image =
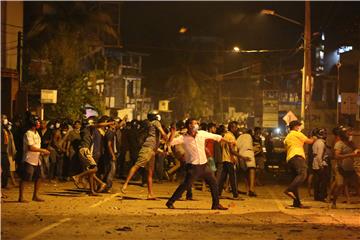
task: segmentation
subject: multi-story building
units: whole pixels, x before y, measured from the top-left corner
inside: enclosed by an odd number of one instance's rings
[[[340,56],[340,63],[338,66],[338,71],[339,91],[341,102],[338,106],[339,110],[339,123],[355,127],[360,127],[360,67],[360,50],[351,48],[348,48],[349,51],[341,51]]]
[[[121,2],[115,2],[105,1],[103,2],[92,2],[84,3],[98,8],[109,16],[111,20],[112,27],[118,38],[109,37],[105,35],[100,36],[101,44],[94,46],[94,50],[89,56],[97,59],[95,63],[85,63],[87,71],[91,72],[95,70],[103,71],[103,74],[90,74],[88,81],[89,88],[94,88],[101,97],[103,101],[103,106],[105,106],[105,114],[112,115],[117,115],[119,112],[128,114],[131,120],[133,118],[143,119],[147,112],[152,106],[151,99],[147,97],[146,91],[142,91],[142,82],[143,78],[142,71],[143,58],[146,54],[129,51],[124,48],[122,44],[120,23],[121,17]],[[54,10],[48,3],[38,2],[27,2],[25,5],[25,17],[27,24],[25,32],[29,31],[32,23],[45,14],[53,14]],[[38,66],[44,63],[41,59],[27,59],[29,62],[36,62]],[[39,98],[39,93],[31,92],[31,98]],[[36,105],[41,101],[32,101]],[[40,106],[32,106],[36,109]],[[68,6],[71,7],[71,2]]]
[[[106,109],[104,114],[111,115],[118,115],[123,116],[124,114],[128,114],[130,119],[145,119],[147,113],[153,106],[151,98],[147,96],[146,89],[142,89],[142,81],[143,77],[142,70],[142,58],[147,54],[128,51],[124,51],[123,49],[119,48],[105,47],[103,53],[107,64],[105,74],[105,78],[96,79],[96,88],[98,93],[103,97]],[[91,86],[91,81],[89,81],[89,86]]]

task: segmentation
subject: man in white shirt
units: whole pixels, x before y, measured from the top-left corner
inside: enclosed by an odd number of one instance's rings
[[[238,149],[240,155],[241,155],[247,158],[247,161],[245,161],[246,167],[246,171],[247,179],[245,179],[247,188],[248,190],[248,195],[251,197],[256,197],[257,195],[255,192],[255,181],[256,167],[256,163],[255,156],[253,148],[253,140],[251,135],[248,130],[244,133],[240,135],[237,139],[236,145]]]
[[[41,163],[40,156],[41,154],[48,155],[51,153],[47,150],[41,148],[41,138],[37,131],[40,127],[40,122],[37,116],[30,116],[30,124],[31,128],[25,133],[23,140],[24,144],[23,155],[24,156],[21,174],[21,178],[19,186],[19,202],[28,202],[24,199],[23,195],[25,184],[25,182],[30,181],[34,181],[34,189],[33,196],[32,200],[40,202],[44,201],[43,199],[39,198],[38,194],[40,185]]]
[[[205,139],[212,139],[219,142],[224,141],[233,144],[235,144],[223,139],[221,135],[214,134],[204,131],[199,131],[199,125],[197,120],[193,119],[188,119],[185,124],[187,129],[187,134],[178,137],[174,139],[175,127],[171,131],[171,135],[169,141],[170,145],[172,146],[180,144],[183,144],[185,150],[186,176],[183,182],[179,186],[174,193],[171,198],[167,201],[166,206],[170,209],[174,209],[174,202],[182,196],[183,192],[190,188],[195,180],[200,177],[203,178],[210,187],[212,198],[212,210],[228,210],[219,203],[219,199],[218,186],[216,180],[210,168],[208,167],[206,154],[205,151]]]

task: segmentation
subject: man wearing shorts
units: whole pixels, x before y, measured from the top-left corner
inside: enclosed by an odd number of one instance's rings
[[[102,192],[106,188],[106,184],[99,179],[96,175],[97,169],[97,163],[94,157],[94,153],[93,151],[95,142],[94,141],[94,133],[98,127],[99,128],[113,125],[114,121],[108,121],[95,124],[95,120],[94,117],[89,117],[85,123],[83,128],[80,133],[81,139],[79,150],[79,157],[81,162],[83,166],[84,171],[81,173],[72,177],[75,185],[79,188],[80,183],[83,183],[82,179],[87,176],[89,183],[90,187],[90,191],[89,195],[94,196],[98,196],[95,190],[96,188],[96,183],[100,186],[97,192]]]
[[[148,167],[148,174],[147,178],[148,184],[148,199],[155,199],[152,188],[152,180],[154,164],[155,156],[157,150],[160,144],[160,134],[163,139],[167,140],[167,136],[160,123],[161,117],[158,111],[153,110],[148,113],[147,117],[150,122],[148,128],[148,134],[141,148],[136,162],[134,166],[130,170],[126,180],[121,190],[125,194],[129,182],[135,173],[141,168]]]
[[[26,181],[27,182],[34,181],[34,190],[32,200],[34,201],[43,202],[43,199],[39,198],[38,194],[40,185],[41,165],[40,154],[48,155],[51,153],[47,150],[41,148],[41,138],[37,131],[38,128],[40,128],[40,122],[37,116],[30,116],[30,128],[25,134],[23,140],[24,144],[23,154],[24,158],[23,159],[21,173],[21,178],[19,186],[19,197],[18,202],[28,202],[24,199],[23,194]]]

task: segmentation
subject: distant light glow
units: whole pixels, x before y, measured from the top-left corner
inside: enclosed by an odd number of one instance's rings
[[[240,48],[236,46],[234,48],[233,46],[233,51],[237,53],[240,52]]]
[[[189,30],[187,28],[183,27],[181,27],[179,31],[179,33],[183,34],[187,32]]]
[[[354,50],[353,49],[353,47],[351,46],[341,46],[338,50],[338,54],[340,54]]]
[[[263,9],[261,12],[261,14],[270,15],[274,15],[275,13],[275,11],[267,9]]]
[[[276,134],[280,134],[281,133],[281,129],[280,128],[276,128],[275,131]]]
[[[338,97],[338,103],[341,103],[342,99],[341,98],[341,94],[339,94]]]
[[[325,37],[324,33],[322,33],[321,38],[324,42],[325,39]]]
[[[320,51],[320,59],[324,59],[324,51]]]

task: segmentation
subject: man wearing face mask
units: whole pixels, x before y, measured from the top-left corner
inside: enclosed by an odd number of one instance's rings
[[[64,151],[62,143],[63,143],[62,138],[63,140],[62,130],[60,122],[56,121],[55,124],[55,130],[53,131],[52,138],[50,145],[54,150],[52,153],[53,162],[55,158],[56,166],[56,170],[55,174],[58,181],[64,181],[63,174],[64,155]]]
[[[328,176],[329,156],[329,152],[328,148],[326,144],[327,132],[325,128],[318,128],[314,134],[316,135],[317,139],[312,146],[313,155],[314,157],[313,162],[311,168],[313,169],[314,179],[314,201],[325,201],[327,194]]]
[[[75,165],[76,160],[74,157],[76,153],[76,151],[79,147],[81,138],[80,135],[81,122],[78,120],[74,122],[72,130],[69,130],[68,134],[66,134],[63,140],[63,144],[66,152],[66,155],[68,159],[68,167],[69,175],[71,176],[75,172],[76,172],[80,171],[79,167]]]
[[[41,202],[45,201],[39,197],[40,178],[41,170],[41,163],[40,156],[41,154],[48,155],[51,153],[48,150],[41,148],[41,138],[37,131],[40,127],[40,122],[37,116],[30,116],[30,129],[25,133],[24,138],[24,147],[23,152],[24,150],[23,166],[22,164],[21,178],[19,186],[19,202],[26,202],[23,196],[25,186],[25,182],[34,181],[34,190],[32,200]]]
[[[9,135],[8,153],[8,157],[10,168],[10,176],[11,182],[13,186],[17,187],[15,178],[16,166],[16,161],[15,161],[17,150],[15,144],[14,137],[12,131],[12,123],[10,122],[8,122],[7,127],[7,131]]]
[[[290,133],[286,137],[284,141],[287,151],[287,156],[286,160],[290,168],[293,173],[293,180],[289,186],[284,192],[288,196],[293,200],[293,207],[300,208],[305,208],[301,203],[299,194],[298,189],[302,183],[306,180],[307,174],[307,166],[304,149],[304,144],[313,144],[314,140],[313,138],[310,139],[304,135],[301,131],[302,127],[302,123],[294,119],[289,125]]]
[[[54,179],[56,174],[57,179],[61,179],[62,171],[62,167],[60,169],[60,165],[62,166],[62,157],[61,155],[63,151],[62,150],[62,139],[60,125],[60,123],[57,119],[54,124],[50,124],[49,129],[50,129],[51,137],[48,147],[49,152],[50,150],[49,165],[49,169],[48,178],[51,183]]]
[[[215,134],[199,130],[199,125],[197,120],[193,119],[188,119],[185,124],[187,129],[187,133],[176,138],[173,138],[176,130],[175,128],[171,128],[171,135],[168,143],[172,146],[183,144],[185,149],[186,175],[185,180],[181,183],[172,196],[167,202],[166,205],[169,209],[174,209],[174,202],[182,196],[183,192],[190,188],[194,181],[198,178],[203,178],[210,187],[212,198],[212,210],[228,210],[219,203],[219,195],[218,186],[214,175],[207,163],[207,159],[205,151],[205,143],[206,139],[212,139],[218,142],[223,141],[231,144],[235,144],[235,142],[231,142],[225,139],[220,135]]]
[[[10,175],[10,166],[8,156],[8,147],[10,143],[10,140],[9,131],[7,130],[8,120],[6,115],[2,115],[1,134],[1,170],[2,168],[1,177],[1,182],[2,188],[7,188],[8,183],[8,179]]]
[[[41,138],[41,148],[48,149],[49,144],[51,140],[51,130],[48,129],[48,123],[46,120],[42,120],[41,122],[41,126],[38,132]],[[48,177],[50,173],[50,163],[49,156],[45,155],[43,155],[41,156],[42,166],[42,172],[45,176],[45,173]]]
[[[154,110],[148,113],[147,117],[150,122],[148,126],[147,136],[141,148],[135,165],[131,168],[126,180],[121,190],[124,194],[129,182],[135,173],[141,168],[147,167],[148,171],[147,182],[148,180],[148,199],[151,200],[155,199],[152,188],[152,179],[154,167],[155,156],[156,152],[159,147],[160,143],[160,136],[165,140],[167,140],[167,136],[161,125],[160,120],[161,122],[161,117],[158,111]]]

